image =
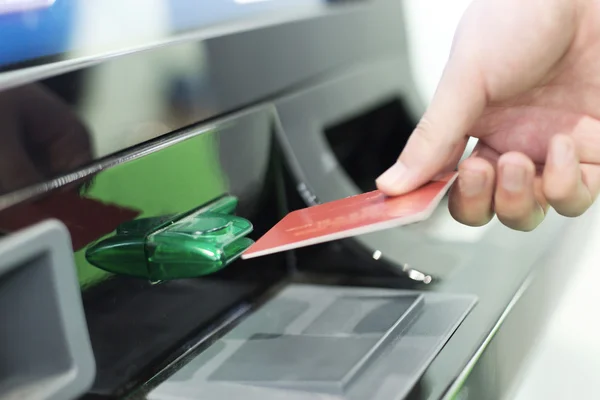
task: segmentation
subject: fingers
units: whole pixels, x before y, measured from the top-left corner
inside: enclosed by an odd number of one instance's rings
[[[494,207],[499,220],[505,225],[513,229],[523,231],[530,231],[534,229],[543,221],[545,214],[545,207],[540,204],[543,200],[535,181],[536,169],[535,165],[528,157],[521,153],[511,152],[503,155],[498,159],[496,189],[494,197]]]
[[[457,55],[452,57],[446,68],[434,97],[428,109],[406,145],[396,164],[378,178],[377,185],[380,190],[389,195],[399,195],[417,188],[431,179],[450,165],[455,166],[463,152],[466,144],[466,134],[484,110],[486,102],[485,86],[478,76],[475,63],[465,62],[464,58]]]
[[[512,229],[523,231],[529,231],[535,228],[543,221],[547,206],[542,191],[541,179],[536,178],[536,168],[532,161],[522,153],[508,153],[500,156],[485,146],[478,146],[477,156],[466,159],[459,167],[459,178],[456,185],[452,189],[449,205],[451,214],[457,221],[470,226],[482,226],[489,222],[496,213],[502,223]]]
[[[566,135],[557,135],[552,138],[549,146],[546,164],[543,177],[543,192],[550,205],[561,215],[569,217],[581,216],[592,204],[598,191],[598,183],[600,174],[599,167],[590,165],[585,167],[586,175],[582,171],[577,154],[574,140]],[[587,182],[583,181],[587,176]]]
[[[493,197],[495,186],[495,173],[494,168],[489,161],[478,157],[471,157],[462,162],[459,167],[459,176],[457,182],[453,187],[450,194],[449,207],[451,215],[458,221],[469,226],[481,226],[486,224],[493,218]]]
[[[485,146],[479,148],[477,155],[464,161],[459,168],[459,178],[450,195],[450,212],[457,221],[472,226],[480,226],[489,222],[495,212],[502,223],[515,230],[530,231],[537,227],[542,221],[549,206],[553,207],[559,214],[569,217],[581,216],[592,205],[600,190],[600,166],[595,164],[580,164],[576,144],[572,137],[565,135],[555,135],[550,142],[542,176],[536,176],[536,168],[531,159],[521,153],[513,152],[500,156]]]

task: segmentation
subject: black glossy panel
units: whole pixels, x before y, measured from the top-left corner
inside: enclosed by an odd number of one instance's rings
[[[33,202],[22,203],[0,213],[0,229],[5,232],[11,232],[47,218],[58,218],[70,229],[82,286],[94,282],[107,274],[89,265],[83,253],[89,244],[112,233],[119,225],[134,218],[156,217],[187,211],[227,193],[239,197],[238,213],[252,220],[259,207],[265,188],[272,147],[271,118],[269,110],[258,110],[218,124],[192,130],[184,136],[174,136],[171,140],[151,146],[147,149],[148,154],[105,170],[85,179],[72,187],[56,191],[50,195]]]
[[[119,225],[137,218],[157,217],[183,212],[204,204],[224,194],[230,194],[238,198],[237,214],[255,223],[254,238],[258,237],[280,217],[274,175],[277,170],[269,109],[258,109],[220,122],[178,133],[167,139],[151,144],[138,152],[135,158],[123,158],[123,162],[80,180],[75,185],[54,190],[34,201],[22,203],[0,212],[0,227],[6,234],[50,217],[63,221],[71,233],[80,283],[85,290],[85,307],[98,368],[97,379],[92,393],[107,395],[123,393],[153,375],[164,362],[180,354],[182,345],[194,336],[203,333],[212,324],[263,291],[287,273],[280,258],[234,263],[224,270],[205,279],[154,285],[140,280],[119,278],[92,266],[86,261],[85,251],[91,243],[114,234]]]
[[[96,29],[110,31],[114,39],[135,40],[126,36],[129,29],[148,29],[139,38],[149,49],[115,57],[105,57],[102,52],[92,52],[88,61],[72,64],[60,62],[60,56],[44,67],[0,73],[0,88],[14,88],[0,92],[0,209],[11,203],[4,195],[23,189],[38,193],[46,190],[41,184],[87,167],[96,167],[94,162],[180,129],[275,97],[306,83],[322,77],[338,68],[345,68],[377,58],[401,54],[404,47],[401,2],[394,0],[374,0],[364,3],[325,7],[316,0],[308,3],[316,6],[315,12],[298,12],[295,18],[257,20],[250,18],[252,24],[219,25],[212,34],[168,39],[164,46],[158,46],[153,28],[168,38],[173,26],[196,26],[194,22],[144,21],[145,16],[130,27],[124,15],[134,15],[135,8],[131,3],[119,10],[121,19],[105,10],[93,18]],[[184,15],[179,7],[200,7],[194,2],[185,0],[155,1],[152,6],[174,5],[179,16],[202,19],[205,13]],[[284,7],[295,0],[280,2],[265,2],[263,6],[254,4],[248,7]],[[109,13],[112,24],[101,24]],[[77,39],[84,42],[93,30]],[[82,12],[77,18],[91,19]],[[28,196],[21,193],[15,202]],[[53,186],[66,182],[57,180]]]
[[[176,281],[156,286],[140,280],[128,279],[119,279],[111,281],[87,294],[84,299],[88,322],[98,373],[92,392],[103,395],[114,395],[129,390],[143,379],[139,373],[152,374],[151,367],[178,349],[189,335],[200,332],[207,322],[215,321],[243,299],[248,299],[257,289],[256,282],[231,282],[216,279]]]
[[[64,99],[48,88],[38,84],[33,84],[5,91],[0,93],[0,195],[35,184],[68,172],[93,160],[92,138],[88,130],[75,112],[69,107],[68,98],[74,95],[66,92]],[[69,84],[77,85],[74,81]]]

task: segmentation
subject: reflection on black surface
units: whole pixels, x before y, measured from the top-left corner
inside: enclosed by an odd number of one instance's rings
[[[35,184],[82,166],[92,160],[92,151],[90,138],[87,129],[64,101],[44,87],[35,84],[21,87],[0,93],[0,195]]]
[[[116,396],[126,391],[146,377],[140,377],[141,373],[151,371],[153,366],[160,365],[167,354],[177,351],[190,335],[197,334],[209,323],[215,321],[223,313],[235,306],[241,299],[250,297],[257,288],[255,282],[239,283],[208,279],[175,281],[156,286],[142,280],[123,278],[110,281],[86,293],[84,298],[87,320],[98,371],[92,392],[99,395]]]
[[[153,285],[145,281],[112,276],[90,265],[85,259],[85,250],[92,243],[113,233],[120,224],[138,218],[149,218],[190,210],[226,193],[239,197],[238,215],[254,222],[253,239],[259,237],[281,217],[276,177],[280,161],[271,130],[270,109],[260,109],[240,114],[224,123],[214,122],[210,126],[187,130],[183,139],[180,130],[161,140],[162,148],[146,141],[154,138],[146,133],[118,142],[123,136],[117,128],[136,110],[147,111],[150,100],[137,108],[120,99],[128,108],[105,125],[97,122],[107,120],[99,117],[94,125],[85,110],[94,74],[77,75],[85,81],[58,78],[0,93],[0,195],[81,169],[84,164],[93,164],[96,172],[92,175],[76,174],[72,185],[64,185],[0,211],[0,232],[13,232],[48,218],[58,219],[66,225],[71,235],[79,281],[82,288],[87,320],[97,364],[96,382],[90,393],[109,396],[126,393],[146,381],[214,329],[214,325],[251,302],[286,275],[285,260],[275,257],[249,262],[235,262],[224,270],[204,279]],[[191,95],[178,102],[164,96],[157,100],[157,109],[169,117],[175,126],[196,121],[192,115],[202,109]],[[145,139],[149,153],[139,156],[136,146],[121,154],[126,160],[106,168],[94,163],[100,151],[93,147],[104,145],[107,151],[122,150],[118,147],[130,139],[134,145]],[[151,90],[169,88],[171,80],[156,81]],[[130,123],[135,124],[150,112],[139,112]],[[107,105],[109,99],[92,102],[91,108]]]

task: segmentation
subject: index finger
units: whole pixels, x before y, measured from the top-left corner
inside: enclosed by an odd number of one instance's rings
[[[478,70],[477,63],[472,62],[461,53],[454,53],[447,65],[432,101],[417,127],[414,131],[396,163],[381,176],[377,180],[378,189],[389,195],[399,195],[415,189],[430,180],[450,165],[457,162],[464,150],[467,138],[466,134],[482,114],[487,102],[484,82]]]

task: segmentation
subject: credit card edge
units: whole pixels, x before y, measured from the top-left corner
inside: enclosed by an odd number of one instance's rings
[[[245,260],[283,252],[342,239],[363,235],[375,232],[409,225],[415,223],[424,221],[430,218],[448,192],[450,188],[457,178],[459,173],[454,172],[452,177],[446,183],[440,192],[433,198],[429,206],[422,211],[407,217],[402,217],[380,222],[364,227],[355,228],[332,234],[317,237],[271,248],[266,250],[252,252],[252,247],[242,254],[241,258]],[[305,209],[292,211],[288,214],[266,233],[263,237],[264,238],[282,222],[291,215]],[[257,245],[262,238],[259,238],[256,243]],[[373,193],[373,191],[361,194]]]

